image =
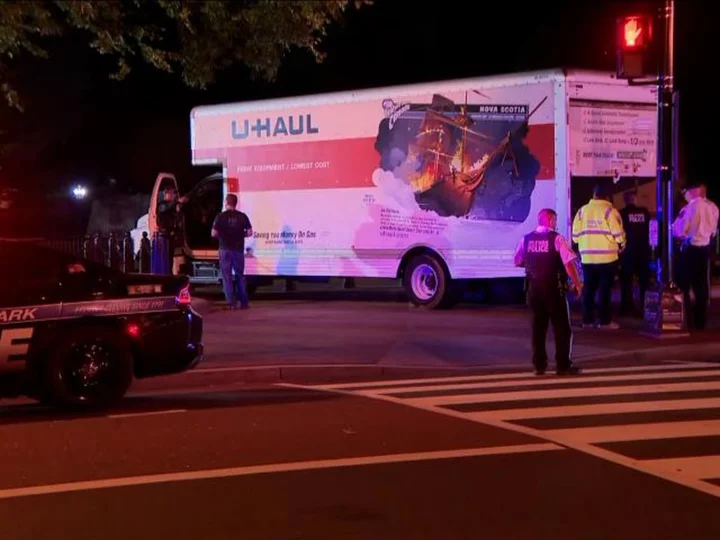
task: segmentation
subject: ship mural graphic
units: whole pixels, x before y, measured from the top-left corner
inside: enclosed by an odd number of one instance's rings
[[[430,104],[403,103],[399,105],[388,99],[383,104],[385,118],[381,121],[375,147],[380,155],[380,167],[385,171],[391,172],[412,191],[419,208],[444,216],[517,222],[524,222],[529,215],[531,199],[540,165],[524,142],[529,129],[529,119],[548,98],[542,99],[531,111],[529,105],[468,105],[466,92],[464,103],[460,105],[441,95],[434,95]]]

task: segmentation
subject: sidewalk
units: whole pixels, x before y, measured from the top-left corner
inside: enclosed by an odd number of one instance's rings
[[[452,310],[431,312],[412,308],[391,290],[383,302],[375,292],[366,299],[347,300],[341,294],[337,300],[310,300],[290,294],[270,300],[256,300],[249,311],[224,312],[218,300],[205,317],[206,358],[197,369],[209,370],[252,368],[259,379],[286,378],[289,373],[331,377],[371,371],[385,375],[396,370],[459,372],[488,368],[529,367],[531,354],[529,311],[523,306],[504,307],[463,304]],[[686,337],[667,339],[648,338],[640,334],[641,319],[620,318],[621,330],[581,329],[579,311],[572,314],[574,334],[573,359],[579,363],[607,360],[630,363],[669,360],[720,360],[720,302],[712,302],[709,330]],[[547,348],[552,362],[554,348],[550,331]]]

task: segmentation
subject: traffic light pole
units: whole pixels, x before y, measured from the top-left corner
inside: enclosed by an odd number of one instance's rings
[[[685,311],[683,296],[674,284],[672,223],[673,219],[674,182],[678,172],[676,95],[674,89],[674,0],[665,0],[659,18],[662,33],[657,84],[658,91],[657,174],[656,179],[657,215],[659,238],[658,238],[656,286],[646,293],[644,318],[645,326],[644,333],[653,337],[678,337],[687,335]]]
[[[658,105],[657,180],[656,191],[657,201],[657,219],[662,228],[658,249],[657,282],[666,286],[673,283],[672,255],[673,241],[672,237],[673,181],[675,175],[674,150],[673,94],[674,90],[674,57],[673,52],[674,0],[667,0],[661,14],[663,35],[658,74]]]

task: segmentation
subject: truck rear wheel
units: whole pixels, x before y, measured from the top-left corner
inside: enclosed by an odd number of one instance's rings
[[[89,409],[109,406],[117,402],[125,395],[133,380],[133,359],[129,348],[119,332],[112,328],[92,326],[71,331],[56,344],[46,363],[44,373],[45,398],[53,404],[65,407]]]
[[[428,254],[423,254],[412,257],[404,271],[403,282],[405,290],[410,300],[414,305],[430,309],[435,309],[446,307],[452,298],[451,289],[451,281],[445,269],[438,259]]]

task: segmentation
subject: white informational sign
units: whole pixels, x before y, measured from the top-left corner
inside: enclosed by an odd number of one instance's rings
[[[656,248],[658,245],[658,223],[657,219],[651,219],[649,223],[649,242],[651,247]]]
[[[581,100],[571,100],[569,109],[570,133],[570,158],[572,175],[584,177],[605,176],[615,177],[616,181],[623,177],[654,177],[656,173],[657,111],[655,104],[639,104]]]

